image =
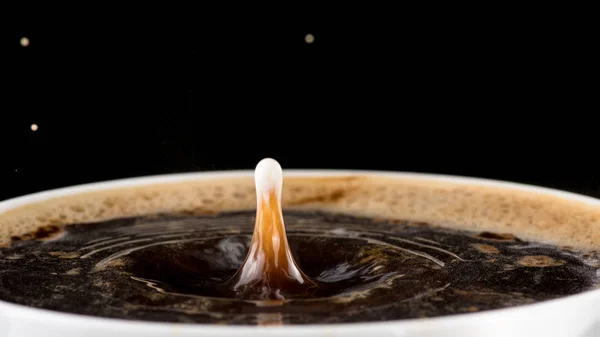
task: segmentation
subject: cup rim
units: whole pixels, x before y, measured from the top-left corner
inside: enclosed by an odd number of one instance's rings
[[[416,318],[377,322],[370,322],[269,326],[224,326],[189,323],[175,323],[117,319],[55,311],[47,309],[30,307],[0,300],[0,317],[4,315],[16,318],[41,320],[54,323],[64,321],[71,325],[113,329],[118,328],[124,331],[162,331],[166,333],[179,332],[209,332],[228,336],[246,334],[250,328],[253,332],[268,333],[280,333],[292,330],[304,333],[315,331],[323,331],[340,332],[366,329],[370,332],[385,331],[390,328],[399,329],[412,329],[418,326],[435,326],[445,329],[460,325],[471,324],[475,321],[492,321],[563,308],[581,301],[600,301],[600,289],[592,289],[580,293],[534,303],[485,311],[426,318]],[[466,176],[398,171],[315,169],[287,169],[283,171],[284,177],[319,177],[367,176],[411,179],[415,180],[447,182],[480,186],[497,187],[522,191],[536,192],[600,207],[600,199],[580,194],[547,187],[500,180]],[[228,170],[226,171],[214,171],[151,175],[111,180],[75,185],[38,192],[0,201],[0,214],[15,208],[54,198],[84,193],[138,186],[176,183],[193,180],[241,177],[253,177],[254,170]]]

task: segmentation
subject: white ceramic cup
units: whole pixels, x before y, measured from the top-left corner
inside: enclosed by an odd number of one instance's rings
[[[259,327],[239,326],[220,326],[129,321],[85,316],[32,308],[0,301],[0,337],[31,337],[35,336],[58,337],[95,337],[116,336],[141,337],[176,336],[180,337],[195,336],[241,336],[246,337],[257,336],[328,336],[417,336],[422,337],[447,336],[504,336],[585,337],[600,336],[600,290],[593,290],[574,295],[522,306],[473,313],[422,319],[412,319],[374,323]],[[34,194],[0,202],[0,222],[4,211],[58,197],[103,190],[170,182],[184,182],[189,180],[244,176],[253,176],[253,170],[169,175],[120,180],[76,186]],[[471,178],[421,174],[361,171],[293,170],[286,170],[283,176],[326,176],[349,175],[371,175],[418,179],[436,180],[465,183],[477,186],[490,186],[541,193],[600,207],[600,200],[571,193],[550,189],[505,182]]]

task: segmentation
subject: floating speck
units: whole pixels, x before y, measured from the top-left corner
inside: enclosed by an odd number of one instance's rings
[[[25,37],[22,37],[20,40],[20,42],[21,46],[25,47],[29,46],[30,42],[29,38]]]
[[[305,37],[305,42],[309,44],[312,44],[313,43],[315,38],[314,37],[312,34],[307,34]]]
[[[32,124],[30,128],[31,128],[32,131],[37,131],[39,128],[37,124]]]

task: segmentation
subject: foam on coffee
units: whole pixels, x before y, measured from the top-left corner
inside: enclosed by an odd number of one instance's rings
[[[405,177],[338,173],[333,172],[323,176],[308,175],[285,177],[282,198],[284,210],[301,209],[313,209],[361,216],[385,218],[391,220],[425,222],[439,227],[512,234],[526,240],[577,247],[583,249],[596,249],[600,247],[600,206],[533,191],[517,190],[507,187],[473,185],[467,182],[450,181],[423,176]],[[180,213],[199,214],[254,209],[256,205],[254,181],[250,174],[245,176],[200,177],[180,182],[171,182],[104,190],[65,196],[35,203],[6,211],[0,215],[0,245],[8,245],[13,240],[35,238],[50,239],[60,234],[62,226],[68,224],[100,221],[109,219],[159,213]]]

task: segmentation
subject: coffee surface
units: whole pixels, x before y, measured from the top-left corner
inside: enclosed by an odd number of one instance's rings
[[[279,266],[261,278],[240,276],[256,240],[256,191],[251,177],[230,176],[181,182],[167,182],[63,196],[1,213],[0,217],[0,300],[54,310],[114,318],[172,322],[231,324],[291,324],[364,322],[449,315],[528,304],[597,288],[599,209],[595,204],[504,187],[475,185],[417,176],[393,177],[348,174],[316,177],[289,177],[283,184],[282,202],[287,233],[263,248],[274,252],[282,241],[289,240],[289,256],[267,261],[263,266]],[[282,283],[276,280],[296,279],[296,284]],[[252,276],[254,263],[245,275]],[[300,277],[287,277],[290,271]]]
[[[279,302],[233,297],[227,283],[241,266],[250,247],[255,216],[253,210],[208,216],[159,215],[118,219],[104,222],[69,225],[62,239],[48,242],[22,241],[0,251],[0,300],[60,311],[114,318],[154,321],[217,324],[321,324],[379,321],[459,314],[522,305],[568,295],[595,288],[597,284],[595,254],[524,241],[514,236],[482,232],[469,232],[437,228],[421,223],[390,221],[319,212],[289,211],[285,213],[290,248],[301,270],[319,285],[314,292]]]

